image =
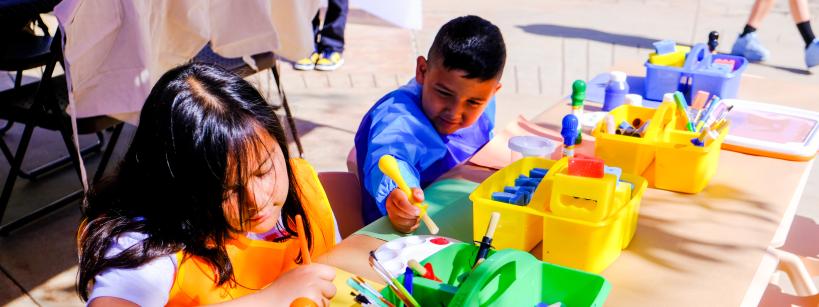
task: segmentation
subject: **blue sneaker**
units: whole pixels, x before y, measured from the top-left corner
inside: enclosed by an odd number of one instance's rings
[[[733,46],[731,53],[732,55],[741,56],[752,62],[764,61],[768,59],[770,53],[758,40],[755,33],[752,32],[741,37],[738,37]]]
[[[819,39],[814,39],[812,43],[808,47],[805,51],[805,58],[806,64],[808,68],[812,68],[815,66],[819,65]]]

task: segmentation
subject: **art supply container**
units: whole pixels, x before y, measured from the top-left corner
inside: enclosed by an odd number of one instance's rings
[[[423,306],[533,306],[542,302],[550,304],[560,302],[565,306],[602,306],[611,290],[610,283],[598,275],[539,261],[530,254],[513,249],[491,250],[487,259],[472,270],[478,247],[472,244],[460,243],[448,247],[422,261],[422,264],[431,263],[437,275],[443,282],[437,282],[417,276],[413,278],[413,297]],[[398,307],[403,306],[391,291],[386,288],[380,292]]]

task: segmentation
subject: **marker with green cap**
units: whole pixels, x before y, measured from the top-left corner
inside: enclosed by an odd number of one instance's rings
[[[695,128],[688,116],[687,107],[687,103],[681,91],[676,91],[673,96],[678,108],[680,112],[681,117],[684,118],[687,129],[691,132],[695,132]]]
[[[572,114],[576,116],[578,120],[582,119],[584,102],[586,95],[586,83],[582,80],[574,80],[572,87],[571,103],[572,109]],[[578,135],[575,144],[580,144],[582,141],[582,130],[578,128]]]

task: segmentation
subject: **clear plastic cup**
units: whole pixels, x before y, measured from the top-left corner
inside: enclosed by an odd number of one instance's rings
[[[555,142],[545,138],[536,136],[516,136],[509,139],[508,146],[511,151],[511,162],[514,162],[524,157],[539,157],[546,158],[550,157],[556,146]]]

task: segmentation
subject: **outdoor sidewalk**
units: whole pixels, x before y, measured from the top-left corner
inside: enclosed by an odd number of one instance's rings
[[[346,170],[346,159],[361,117],[378,98],[415,76],[415,57],[426,53],[438,28],[451,18],[468,14],[483,16],[500,27],[506,41],[508,56],[498,100],[497,124],[500,129],[519,114],[529,117],[542,111],[569,93],[571,82],[576,79],[587,79],[607,71],[614,64],[644,60],[650,51],[650,42],[662,39],[671,39],[686,45],[706,40],[709,30],[721,32],[720,51],[727,53],[746,19],[753,0],[618,0],[516,0],[424,1],[423,30],[415,31],[395,28],[359,10],[352,10],[349,18],[344,66],[335,72],[295,71],[283,62],[283,83],[293,110],[306,152],[305,156],[318,171]],[[0,239],[0,305],[21,306],[82,306],[74,290],[76,271],[75,231],[80,217],[77,206],[70,206]],[[819,75],[808,75],[803,64],[803,44],[789,14],[787,1],[779,1],[758,32],[761,39],[773,53],[768,63],[751,65],[747,73],[764,77],[814,85],[819,84]],[[69,168],[35,182],[18,180],[6,220],[80,186]],[[36,165],[64,153],[58,134],[37,131],[31,145],[30,158],[24,165]],[[819,171],[815,166],[799,208],[799,214],[819,222]],[[267,74],[250,77],[270,97],[276,97]],[[14,150],[23,127],[17,126],[3,138]],[[819,3],[811,2],[814,28],[819,29]],[[99,156],[87,158],[89,173],[94,169]],[[11,78],[0,75],[0,87],[9,87]],[[113,159],[120,157],[128,142],[122,141]],[[134,128],[128,126],[121,140],[129,140]],[[8,170],[8,163],[1,163],[0,174],[4,177]]]

